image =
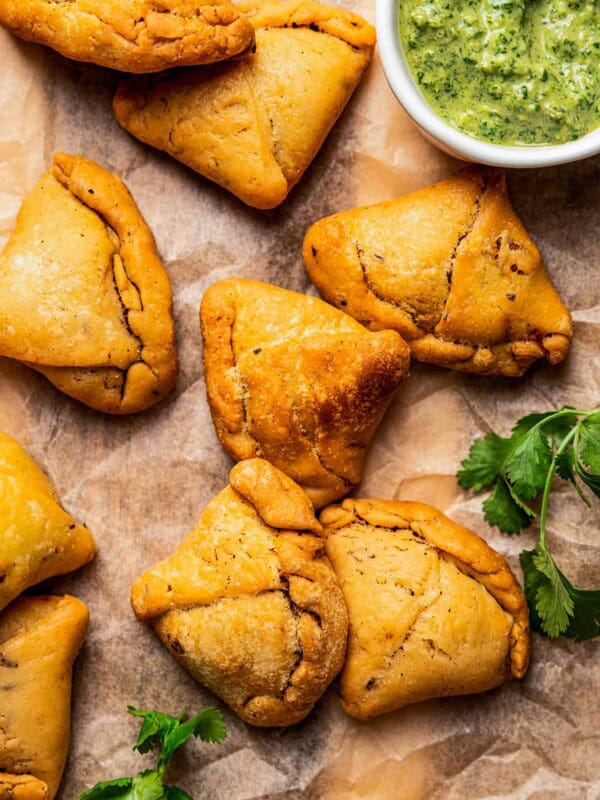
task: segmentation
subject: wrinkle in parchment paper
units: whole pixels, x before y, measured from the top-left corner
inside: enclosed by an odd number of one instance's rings
[[[253,277],[300,291],[310,290],[301,262],[301,242],[308,225],[325,214],[409,192],[450,173],[457,165],[418,135],[390,93],[377,57],[357,94],[305,177],[283,206],[269,213],[254,211],[169,158],[134,141],[114,122],[110,103],[118,77],[100,68],[73,63],[0,32],[0,242],[5,243],[22,200],[58,150],[83,154],[122,175],[153,230],[174,287],[181,370],[176,392],[156,408],[125,420],[104,417],[59,394],[45,379],[22,366],[0,359],[0,427],[20,441],[52,476],[67,508],[94,531],[100,551],[94,564],[45,588],[77,594],[91,606],[91,628],[76,670],[71,756],[61,794],[67,800],[98,780],[131,774],[146,763],[131,750],[138,724],[124,712],[128,703],[173,712],[219,703],[175,663],[151,632],[135,620],[129,608],[129,586],[142,571],[173,550],[211,497],[226,484],[230,463],[216,440],[204,394],[198,309],[203,291],[215,280],[229,276]],[[229,733],[226,744],[217,747],[194,742],[176,757],[172,777],[198,800],[304,799],[385,800],[597,800],[600,796],[600,672],[599,643],[553,642],[535,635],[533,665],[527,679],[478,696],[428,702],[364,724],[344,717],[333,687],[305,723],[286,731],[251,730],[224,707]],[[518,574],[518,551],[534,544],[535,532],[508,538],[483,523],[480,498],[464,495],[453,477],[473,438],[490,430],[506,434],[519,415],[568,403],[584,408],[597,405],[600,397],[600,228],[600,158],[558,168],[509,175],[513,202],[541,247],[556,285],[574,313],[575,339],[570,357],[559,369],[540,364],[519,380],[467,376],[416,364],[373,441],[364,482],[357,494],[429,501],[483,535],[508,558]],[[600,585],[599,507],[589,510],[564,486],[551,502],[550,533],[558,560],[571,579],[586,586]],[[353,7],[373,19],[374,3],[365,1]]]

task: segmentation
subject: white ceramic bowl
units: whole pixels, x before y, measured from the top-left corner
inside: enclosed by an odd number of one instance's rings
[[[536,146],[504,146],[485,143],[459,131],[444,122],[425,100],[414,80],[405,59],[399,34],[398,13],[399,0],[377,0],[376,19],[378,42],[384,69],[388,82],[395,96],[424,135],[446,152],[461,159],[490,165],[513,168],[545,167],[579,160],[600,153],[600,128],[577,140],[558,145]]]

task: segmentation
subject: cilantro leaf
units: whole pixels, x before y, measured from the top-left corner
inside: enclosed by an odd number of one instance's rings
[[[470,449],[469,457],[460,463],[462,468],[457,474],[459,484],[466,489],[472,488],[479,491],[490,486],[498,476],[502,474],[503,466],[511,445],[511,440],[489,432],[485,437],[474,441]]]
[[[600,412],[591,415],[582,421],[580,428],[581,445],[580,448],[580,459],[589,469],[593,473],[600,476]]]
[[[519,504],[513,499],[505,481],[502,479],[497,481],[494,491],[483,503],[484,517],[489,524],[497,526],[502,531],[509,534],[517,534],[524,528],[530,526],[531,518]]]
[[[597,497],[600,497],[600,476],[591,472],[584,467],[579,460],[576,463],[576,470],[577,474],[592,491]]]
[[[509,459],[506,467],[507,475],[511,482],[516,493],[525,500],[534,499],[544,487],[546,480],[546,476],[552,462],[552,450],[550,441],[542,428],[534,428],[527,434],[517,446]]]
[[[556,471],[560,478],[573,484],[577,491],[580,497],[587,506],[591,508],[591,502],[583,491],[577,478],[578,474],[578,467],[576,454],[573,447],[559,454],[555,457]]]
[[[582,641],[597,637],[600,633],[600,590],[583,590],[575,588],[558,568],[547,549],[539,546],[533,551],[523,551],[520,555],[520,561],[524,572],[526,593],[531,612],[531,618],[534,629],[541,631],[553,638],[563,634],[578,641]]]
[[[114,780],[98,783],[93,787],[85,791],[78,796],[78,800],[105,800],[105,798],[125,798],[131,796],[130,792],[133,782],[133,778],[122,778]]]
[[[199,713],[194,719],[196,720],[194,734],[197,737],[206,742],[215,743],[222,743],[226,738],[227,733],[225,724],[222,713],[218,710],[213,708],[208,708]]]
[[[148,770],[137,774],[132,787],[131,800],[163,800],[164,794],[164,787],[162,775],[158,771],[152,770]]]
[[[193,718],[184,723],[179,723],[177,727],[171,729],[165,737],[163,747],[168,760],[176,750],[193,736],[200,738],[204,741],[214,743],[222,743],[226,737],[226,729],[222,714],[217,709],[209,708],[201,712]]]
[[[191,796],[184,791],[178,787],[174,786],[166,786],[165,788],[164,797],[168,800],[194,800]]]
[[[167,786],[164,782],[164,775],[174,752],[193,736],[198,737],[207,742],[219,743],[225,740],[226,728],[221,712],[212,708],[207,708],[191,719],[184,721],[187,710],[175,717],[160,712],[139,710],[129,705],[128,713],[143,720],[134,749],[144,755],[154,748],[158,748],[157,769],[139,772],[135,778],[123,778],[98,784],[80,795],[77,800],[106,800],[113,798],[120,800],[193,800],[184,790],[174,786]]]
[[[555,415],[557,412],[534,412],[519,419],[513,428],[511,438],[514,441],[520,441],[537,425]]]

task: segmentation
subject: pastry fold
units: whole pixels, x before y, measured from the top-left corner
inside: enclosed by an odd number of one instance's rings
[[[121,125],[138,139],[165,152],[226,189],[252,207],[268,210],[282,203],[308,167],[357,86],[371,58],[375,41],[375,29],[355,13],[309,0],[284,0],[280,2],[256,2],[241,3],[256,31],[256,53],[241,60],[211,69],[187,71],[151,78],[123,80],[114,99],[114,112]]]
[[[247,280],[223,280],[210,287],[203,297],[201,308],[205,374],[208,398],[217,434],[228,453],[236,460],[254,457],[265,458],[292,477],[305,490],[316,508],[347,494],[362,479],[366,449],[392,397],[409,369],[409,350],[398,334],[392,331],[369,332],[357,322],[318,299],[259,282]]]
[[[323,548],[321,529],[306,495],[290,478],[265,461],[253,458],[236,465],[230,473],[230,485],[208,504],[198,523],[172,555],[141,576],[132,588],[132,606],[138,619],[150,621],[170,653],[199,681],[222,698],[245,721],[256,726],[280,726],[294,724],[304,718],[341,668],[345,652],[347,629],[347,614],[342,594]]]
[[[522,678],[528,669],[530,650],[529,616],[526,598],[505,560],[473,532],[451,521],[435,508],[420,503],[346,499],[341,505],[328,507],[320,514],[328,552],[348,606],[350,625],[347,659],[341,677],[342,706],[349,715],[363,720],[426,699],[486,691],[511,678]]]
[[[53,486],[41,470],[10,437],[0,432],[0,611],[26,589],[49,578],[75,570],[91,560],[96,552],[92,535],[85,527],[78,524],[61,506]]]
[[[413,356],[418,360],[453,369],[483,374],[522,375],[531,363],[545,356],[554,365],[566,358],[572,335],[571,316],[552,284],[539,251],[513,209],[507,193],[504,173],[491,168],[472,166],[450,178],[393,201],[335,214],[312,225],[305,238],[303,252],[307,273],[324,298],[374,330],[395,329],[408,341]]]
[[[177,366],[170,282],[157,253],[153,236],[121,179],[96,164],[81,157],[58,154],[48,172],[23,202],[13,234],[0,257],[0,355],[24,362],[46,376],[60,390],[97,410],[118,414],[140,411],[158,402],[175,384]]]
[[[249,50],[254,44],[254,31],[244,15],[228,0],[213,0],[209,3],[199,0],[57,0],[0,0],[0,24],[22,39],[47,46],[76,61],[89,62],[120,71],[135,73],[150,73],[173,67],[207,64],[231,58]]]
[[[82,644],[88,626],[88,612],[86,606],[76,598],[66,597],[23,597],[17,600],[0,615],[0,686],[3,692],[0,707],[0,800],[53,800],[58,790],[68,753],[70,734],[70,715],[72,666]]]

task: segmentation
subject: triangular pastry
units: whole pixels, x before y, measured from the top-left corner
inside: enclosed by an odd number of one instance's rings
[[[309,277],[327,300],[375,330],[394,328],[408,341],[415,359],[454,369],[477,373],[520,376],[534,360],[545,357],[554,365],[565,359],[573,332],[570,315],[551,282],[540,253],[517,216],[508,197],[503,172],[483,167],[469,167],[450,178],[393,201],[335,214],[314,224],[305,237],[303,255]]]
[[[375,40],[374,28],[350,11],[308,0],[287,0],[262,3],[258,1],[238,5],[246,11],[256,31],[256,53],[241,60],[212,69],[192,70],[153,78],[129,79],[121,83],[114,102],[115,115],[122,126],[140,140],[164,151],[206,177],[224,187],[248,205],[264,210],[280,205],[304,173],[349,100],[371,58]]]
[[[394,331],[371,333],[353,319],[316,298],[250,280],[223,280],[210,287],[203,297],[201,311],[205,373],[208,398],[217,434],[228,453],[237,461],[255,456],[267,459],[294,479],[308,494],[316,508],[347,494],[362,478],[367,447],[391,399],[409,369],[409,348]]]
[[[264,460],[250,459],[235,466],[230,475],[230,485],[209,503],[195,527],[172,555],[141,576],[132,589],[132,605],[138,619],[150,621],[168,650],[199,681],[222,698],[245,721],[256,726],[280,726],[294,724],[306,716],[342,666],[346,646],[347,614],[342,595],[324,550],[320,527],[307,496],[291,479]]]
[[[0,432],[0,611],[26,589],[51,577],[73,571],[91,560],[96,552],[92,535],[85,527],[80,525],[61,507],[54,488],[41,470],[10,437]]]
[[[250,50],[254,41],[254,30],[242,13],[228,0],[135,0],[39,0],[0,0],[0,23],[22,39],[51,47],[70,59],[93,63],[116,70],[135,73],[155,72],[172,67],[206,64],[231,58]]]
[[[170,282],[158,255],[154,239],[129,192],[119,178],[94,163],[78,156],[56,155],[52,167],[23,202],[13,234],[0,257],[0,356],[18,359],[42,373],[62,391],[96,409],[111,413],[127,413],[143,410],[161,399],[174,385],[177,369]]]
[[[88,611],[84,603],[71,596],[21,597],[0,615],[0,686],[3,692],[0,707],[0,800],[53,800],[61,780],[69,749],[72,666],[83,642],[88,623]]]
[[[528,669],[530,648],[529,619],[526,599],[505,559],[474,533],[451,521],[435,508],[420,503],[346,499],[341,505],[327,507],[321,514],[327,551],[340,583],[349,612],[350,627],[347,659],[341,677],[342,706],[352,716],[363,720],[426,699],[486,691],[511,678],[522,678]]]

